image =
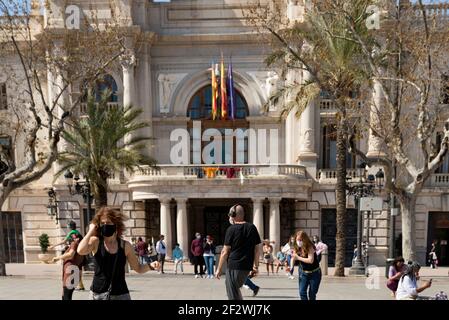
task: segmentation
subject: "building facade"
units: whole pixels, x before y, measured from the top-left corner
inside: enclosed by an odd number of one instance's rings
[[[158,166],[134,174],[118,173],[110,182],[109,205],[121,210],[128,219],[126,237],[158,238],[159,234],[165,235],[170,254],[175,243],[180,243],[184,253],[188,253],[195,232],[213,235],[218,245],[223,243],[229,207],[236,203],[244,205],[248,220],[256,225],[262,238],[273,240],[277,251],[297,229],[303,229],[311,236],[318,235],[330,247],[329,258],[331,266],[335,258],[336,208],[335,192],[336,170],[335,109],[332,102],[323,97],[311,103],[298,119],[293,112],[281,118],[280,106],[263,107],[282,79],[276,71],[268,69],[263,62],[269,48],[261,44],[245,21],[242,10],[247,4],[238,0],[174,0],[169,3],[156,3],[142,0],[122,1],[122,12],[130,17],[126,26],[143,36],[143,41],[131,48],[133,59],[110,71],[105,85],[114,92],[110,104],[138,105],[144,111],[141,117],[151,125],[142,134],[154,137],[154,141],[145,152],[157,161]],[[41,233],[48,233],[52,244],[65,235],[67,222],[74,219],[84,232],[90,221],[82,198],[70,195],[62,178],[54,181],[52,171],[45,177],[13,193],[2,208],[8,262],[36,263],[39,250],[38,238]],[[416,241],[418,258],[423,263],[432,240],[439,239],[441,262],[449,265],[449,167],[444,165],[431,179],[418,200],[416,219]],[[223,55],[227,66],[232,59],[236,97],[236,120],[211,120],[211,63],[220,61]],[[386,204],[384,209],[364,218],[364,236],[369,244],[370,264],[383,265],[388,254],[390,215]],[[207,147],[207,141],[218,136],[231,143],[222,150],[223,164],[202,164],[195,161]],[[357,214],[353,198],[348,196],[347,247],[346,265],[350,266],[357,233]],[[59,222],[47,214],[48,197],[46,192],[51,186],[57,191]],[[284,1],[290,20],[301,19],[304,9],[302,1]],[[372,154],[381,152],[379,144],[372,136],[360,142],[360,148]],[[249,130],[254,133],[241,143],[226,135],[226,130]],[[7,95],[14,95],[0,82],[0,112],[7,112]],[[95,2],[101,12],[106,14],[109,6],[101,1],[76,1],[83,9]],[[293,70],[284,81],[305,81],[309,75]],[[347,172],[353,177],[357,176],[356,159],[350,158]],[[400,236],[400,216],[396,216],[396,236]],[[188,162],[176,161],[184,151]],[[52,1],[56,8],[62,8],[63,1]],[[180,147],[183,140],[189,141],[187,150]],[[267,161],[267,154],[275,157],[275,161]],[[20,159],[20,147],[16,146],[15,152]],[[368,173],[376,173],[379,168],[370,168]],[[55,16],[50,18],[63,20],[62,16]],[[81,115],[85,110],[83,104],[79,111]],[[447,18],[447,9],[440,14]]]

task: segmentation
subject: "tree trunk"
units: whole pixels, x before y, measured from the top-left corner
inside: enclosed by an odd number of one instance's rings
[[[5,256],[6,252],[4,239],[3,226],[3,213],[1,209],[8,196],[10,192],[9,192],[2,187],[0,190],[0,276],[6,276],[6,260]]]
[[[340,118],[337,123],[336,151],[337,163],[336,199],[336,248],[335,267],[334,276],[339,276],[344,277],[346,246],[346,191],[346,159],[347,149],[345,135],[346,134],[343,120],[344,116]]]
[[[411,260],[416,260],[415,235],[415,221],[416,219],[415,214],[416,196],[412,195],[413,196],[399,197],[399,200],[401,208],[402,228],[402,255],[406,261]]]
[[[97,191],[95,195],[94,194],[95,203],[95,207],[98,209],[103,206],[107,206],[107,187],[103,185],[100,184],[96,186]]]

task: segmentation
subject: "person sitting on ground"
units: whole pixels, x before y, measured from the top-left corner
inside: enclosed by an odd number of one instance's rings
[[[387,287],[392,291],[394,297],[396,293],[398,286],[399,281],[403,274],[404,264],[404,259],[401,257],[397,257],[393,262],[389,269],[389,271],[387,283]]]
[[[410,262],[405,266],[404,271],[399,281],[398,286],[396,293],[396,300],[415,300],[418,298],[418,294],[426,289],[431,287],[432,279],[429,281],[425,281],[422,286],[418,287],[417,281],[419,280],[419,271],[421,267],[418,262]]]
[[[281,251],[278,251],[276,255],[276,274],[278,274],[279,268],[283,269],[284,266],[286,266],[286,262],[287,262],[285,254]]]

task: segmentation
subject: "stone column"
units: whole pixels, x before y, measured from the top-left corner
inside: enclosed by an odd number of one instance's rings
[[[150,53],[153,36],[148,36],[146,39],[148,43],[143,47],[139,56],[139,63],[136,70],[136,94],[139,99],[138,106],[143,109],[142,117],[145,122],[150,125],[138,131],[144,137],[153,137],[152,126],[152,112],[153,108],[152,101],[151,64],[151,57]],[[152,142],[146,142],[146,148],[141,151],[145,156],[152,157],[153,153]]]
[[[161,207],[160,208],[160,234],[164,235],[165,237],[165,241],[167,252],[166,258],[167,258],[171,257],[172,249],[172,232],[171,217],[170,202],[171,198],[165,197],[159,199]]]
[[[253,198],[253,223],[256,227],[258,230],[261,239],[265,238],[264,237],[264,223],[263,206],[263,202],[264,198]]]
[[[316,111],[315,102],[312,100],[302,113],[300,117],[300,134],[299,155],[297,160],[300,165],[304,165],[307,169],[308,173],[313,177],[316,177],[316,171],[317,159],[318,157],[315,150],[315,123]],[[303,83],[307,82],[311,80],[311,76],[309,72],[303,70],[303,75],[302,79]]]
[[[297,159],[298,153],[297,155],[298,147],[297,149],[298,142],[296,129],[297,129],[299,120],[296,115],[297,109],[295,106],[289,113],[286,118],[285,127],[285,164],[295,164]],[[300,75],[297,70],[289,70],[286,77],[286,81],[287,85],[294,85],[295,83],[299,83]],[[289,93],[287,97],[287,103],[289,103],[295,99],[296,92],[294,91]]]
[[[187,199],[176,199],[177,203],[177,214],[176,218],[177,228],[177,242],[179,243],[184,255],[184,259],[188,259],[189,254],[189,242],[188,231],[187,210],[186,203]]]
[[[378,111],[382,110],[383,102],[383,94],[382,87],[379,81],[374,80],[372,100],[370,111],[370,120],[371,126],[376,127],[379,122],[378,115]],[[368,145],[368,149],[367,156],[370,157],[377,158],[387,156],[382,150],[382,142],[380,138],[376,137],[370,128],[369,134]]]
[[[281,198],[270,198],[269,201],[270,201],[269,224],[269,240],[271,241],[275,241],[274,248],[274,252],[278,251],[280,247],[280,202]]]
[[[136,101],[135,90],[134,68],[136,64],[136,59],[135,54],[133,49],[127,49],[125,53],[120,57],[120,62],[122,67],[123,75],[123,103],[124,107],[135,106]],[[125,143],[131,141],[136,133],[131,133],[125,137]]]

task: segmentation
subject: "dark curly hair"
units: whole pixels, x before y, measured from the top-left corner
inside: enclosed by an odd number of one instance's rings
[[[97,235],[99,235],[98,231],[101,225],[101,219],[105,216],[114,224],[116,225],[117,231],[117,236],[120,237],[122,236],[125,229],[125,226],[124,221],[126,220],[124,216],[118,210],[110,208],[105,206],[100,208],[94,217],[91,222],[97,226]]]

